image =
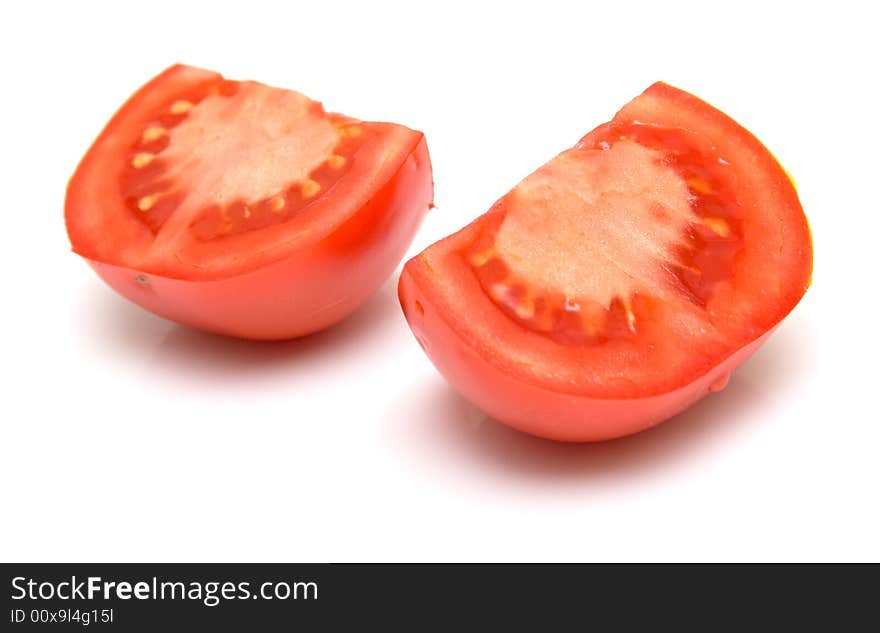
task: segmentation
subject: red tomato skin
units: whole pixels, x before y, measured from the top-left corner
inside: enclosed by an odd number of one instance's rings
[[[274,263],[240,275],[216,280],[192,281],[161,276],[85,258],[98,275],[118,293],[155,314],[182,324],[219,334],[257,340],[282,340],[311,334],[337,323],[351,314],[389,277],[405,254],[427,212],[433,196],[432,168],[426,142],[423,135],[395,174],[350,218],[325,238]]]
[[[417,261],[411,260],[404,268],[398,288],[400,302],[409,325],[426,354],[450,385],[482,411],[496,420],[531,435],[564,442],[587,442],[602,441],[632,434],[648,429],[681,412],[706,395],[724,387],[731,373],[744,362],[766,340],[775,327],[737,351],[700,378],[675,390],[652,396],[627,399],[603,399],[559,392],[522,380],[503,371],[476,352],[445,320],[443,310],[432,304],[431,293],[423,290]]]

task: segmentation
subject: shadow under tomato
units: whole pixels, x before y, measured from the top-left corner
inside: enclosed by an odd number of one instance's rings
[[[812,367],[811,340],[804,324],[791,323],[781,327],[755,355],[735,373],[726,389],[710,395],[682,413],[653,428],[638,434],[606,442],[577,444],[556,442],[535,437],[516,431],[488,417],[462,398],[445,383],[439,380],[431,384],[419,399],[417,424],[418,443],[430,446],[433,454],[449,452],[486,468],[530,480],[579,480],[594,478],[633,478],[654,473],[701,451],[706,451],[749,431],[749,426],[767,421],[761,410],[773,405],[772,400],[784,397]]]
[[[237,380],[247,375],[257,375],[287,368],[334,361],[341,356],[357,355],[361,346],[380,336],[383,328],[392,326],[400,311],[393,283],[388,282],[354,313],[343,321],[321,332],[288,341],[252,341],[212,334],[163,320],[109,292],[92,302],[94,313],[89,315],[94,324],[92,336],[107,351],[130,360],[148,358],[150,362],[172,371],[199,375],[208,380],[224,379]]]

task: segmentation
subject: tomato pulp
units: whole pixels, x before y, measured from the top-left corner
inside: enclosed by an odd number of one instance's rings
[[[809,285],[812,266],[811,239],[806,219],[790,179],[765,147],[735,121],[692,95],[658,82],[624,107],[610,122],[600,126],[522,181],[472,224],[426,249],[406,264],[399,285],[400,301],[413,332],[436,367],[458,391],[495,419],[534,435],[566,441],[602,440],[639,432],[676,414],[710,392],[724,387],[732,371],[748,357],[800,300]]]
[[[112,118],[80,163],[69,184],[64,214],[72,247],[121,295],[165,318],[213,332],[253,339],[285,339],[314,332],[340,321],[364,302],[387,278],[404,255],[431,202],[433,189],[430,159],[423,134],[400,125],[362,121],[324,111],[322,105],[298,93],[248,81],[231,81],[214,72],[178,65],[167,69],[135,93]]]

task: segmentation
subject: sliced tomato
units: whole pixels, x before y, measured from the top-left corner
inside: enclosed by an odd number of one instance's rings
[[[324,111],[322,105],[299,93],[248,81],[229,81],[216,73],[180,65],[167,69],[135,93],[114,116],[82,160],[69,184],[64,213],[73,250],[87,260],[103,279],[122,295],[163,317],[217,333],[257,339],[282,339],[312,333],[343,319],[367,299],[391,273],[405,253],[432,200],[432,171],[424,135],[397,124],[365,122]]]
[[[406,264],[399,285],[400,299],[409,324],[431,360],[454,387],[492,417],[534,435],[569,441],[601,440],[634,433],[669,418],[713,390],[722,388],[733,370],[747,358],[800,299],[809,285],[812,265],[811,237],[801,205],[787,174],[758,140],[729,117],[688,93],[658,82],[623,108],[610,123],[602,125],[522,181],[475,222],[427,249]]]

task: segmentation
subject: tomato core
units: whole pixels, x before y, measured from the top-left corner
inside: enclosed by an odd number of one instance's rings
[[[285,222],[322,197],[347,172],[363,138],[361,126],[341,116],[326,114],[320,104],[299,93],[252,82],[234,82],[221,79],[201,86],[186,98],[178,97],[164,105],[133,139],[126,169],[122,172],[120,188],[130,212],[151,229],[156,239],[155,249],[182,232],[189,232],[196,240],[209,241]]]
[[[731,277],[736,256],[743,247],[741,215],[729,162],[715,148],[688,132],[635,123],[605,126],[530,175],[498,204],[499,211],[463,253],[490,299],[509,317],[523,327],[569,345],[594,345],[621,338],[639,336],[642,320],[650,320],[658,302],[684,301],[704,308],[718,283]]]

